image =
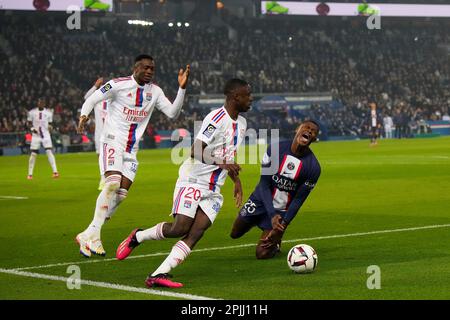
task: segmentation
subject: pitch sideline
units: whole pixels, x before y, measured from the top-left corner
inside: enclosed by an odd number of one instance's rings
[[[346,234],[323,236],[308,238],[303,238],[287,240],[281,242],[286,243],[319,240],[354,237],[371,235],[402,232],[422,230],[430,229],[445,228],[450,227],[450,224],[442,224],[440,225],[431,225],[419,227],[414,227],[398,229],[381,230],[375,231]],[[107,259],[101,259],[81,261],[57,263],[37,266],[23,267],[8,269],[2,269],[2,270],[25,271],[23,270],[41,269],[62,266],[86,264],[103,262],[118,261],[116,258],[109,258]],[[221,247],[215,247],[199,249],[195,249],[190,253],[199,252],[212,251],[234,249],[255,246],[255,242],[250,244],[246,244]],[[126,259],[137,259],[149,257],[162,256],[168,255],[169,252],[159,253],[131,256]]]
[[[80,279],[80,284],[83,285],[104,288],[124,291],[129,292],[144,293],[142,294],[165,296],[173,298],[177,298],[195,300],[223,300],[209,297],[187,294],[150,289],[123,285],[89,280],[84,280]],[[0,268],[0,273],[10,274],[13,275],[33,278],[65,282],[66,282],[70,279],[68,277],[64,277],[44,274],[27,272]]]

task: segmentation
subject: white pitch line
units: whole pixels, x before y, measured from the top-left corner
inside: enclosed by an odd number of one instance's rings
[[[27,197],[11,196],[0,196],[0,200],[21,200],[30,199]]]
[[[193,300],[219,300],[213,298],[195,295],[178,293],[137,287],[101,282],[80,279],[80,284],[83,285],[119,290],[129,292],[144,293],[142,294],[165,296],[175,298],[179,298]],[[66,282],[70,278],[64,277],[44,274],[27,272],[5,269],[0,268],[0,272],[3,273],[39,279],[51,280],[56,281]]]
[[[376,231],[347,234],[334,235],[306,238],[287,240],[281,242],[286,243],[318,240],[364,236],[369,235],[391,233],[412,231],[429,229],[444,228],[450,227],[450,224],[444,224],[440,225],[431,225],[427,226],[406,228],[400,229],[380,230]],[[35,269],[41,269],[62,266],[75,265],[104,262],[117,261],[120,263],[116,258],[109,258],[107,259],[101,259],[81,261],[59,263],[36,266],[8,269],[19,271]],[[250,244],[246,244],[230,246],[198,249],[193,250],[192,252],[200,252],[233,249],[255,246],[257,245],[254,243]],[[164,256],[169,254],[169,251],[164,253],[157,253],[132,256],[128,257],[127,260],[132,259],[136,259],[159,256]]]

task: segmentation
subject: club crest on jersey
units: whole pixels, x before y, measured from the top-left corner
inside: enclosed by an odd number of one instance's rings
[[[184,203],[184,207],[189,209],[190,207],[191,209],[192,202],[188,200],[187,199]]]
[[[152,99],[152,93],[151,92],[147,92],[146,95],[145,99],[148,101],[151,101]]]
[[[106,84],[100,89],[102,93],[105,93],[111,89],[112,89],[112,88],[111,84],[108,83]]]
[[[203,135],[207,136],[205,137],[211,138],[212,135],[216,129],[216,127],[211,124],[209,124],[203,132]]]
[[[295,168],[295,164],[293,162],[289,162],[287,166],[288,169],[290,170],[294,170]]]

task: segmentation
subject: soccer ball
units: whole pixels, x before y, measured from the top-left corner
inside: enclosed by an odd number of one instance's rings
[[[318,257],[315,251],[311,246],[304,244],[298,244],[291,248],[288,253],[287,258],[287,263],[290,269],[297,273],[310,273],[314,271],[317,266],[318,262]]]

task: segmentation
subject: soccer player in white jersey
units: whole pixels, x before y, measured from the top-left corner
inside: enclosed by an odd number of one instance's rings
[[[31,153],[29,160],[28,174],[27,179],[32,181],[35,163],[41,144],[42,144],[46,151],[47,157],[53,172],[53,178],[58,178],[59,174],[57,169],[55,157],[52,150],[53,148],[50,132],[53,119],[53,112],[49,109],[45,108],[45,98],[38,98],[38,107],[29,111],[27,119],[29,123],[28,124],[31,129],[32,137],[30,149]]]
[[[107,112],[108,100],[103,100],[99,102],[94,106],[95,124],[95,138],[94,136],[95,144],[95,149],[98,156],[100,152],[100,141],[101,135],[106,117]],[[85,95],[84,98],[86,100],[98,89],[103,85],[103,78],[101,77],[96,80],[94,85],[89,90]],[[104,185],[104,176],[101,171],[101,167],[99,165],[100,171],[100,180],[98,190],[102,190]]]
[[[181,111],[190,69],[188,64],[185,70],[180,69],[178,75],[179,89],[173,105],[167,98],[161,88],[151,82],[156,67],[153,58],[148,55],[140,55],[135,60],[133,72],[131,76],[113,79],[94,92],[83,104],[78,127],[78,133],[82,133],[89,114],[99,101],[110,100],[107,114],[101,138],[101,146],[99,160],[101,171],[105,177],[105,184],[97,199],[94,217],[91,223],[84,231],[77,235],[76,240],[80,247],[80,253],[86,257],[90,257],[92,253],[103,256],[106,254],[101,241],[101,229],[106,219],[110,218],[122,201],[127,197],[128,191],[131,186],[138,168],[138,161],[136,157],[139,142],[144,132],[153,111],[156,107],[170,118],[176,118]]]
[[[372,146],[377,145],[378,129],[379,131],[380,123],[379,125],[376,109],[376,104],[372,102],[368,104],[371,110],[371,120],[370,118],[371,126],[371,141],[370,145]]]
[[[252,97],[250,87],[247,82],[239,79],[230,79],[225,86],[224,92],[226,99],[224,106],[209,113],[203,121],[202,126],[196,137],[191,149],[191,157],[184,161],[179,170],[179,176],[174,190],[172,214],[175,218],[173,223],[162,222],[146,230],[136,229],[120,244],[116,252],[116,256],[119,260],[123,260],[131,253],[133,249],[145,240],[159,240],[167,238],[182,238],[173,247],[169,255],[159,267],[147,277],[145,282],[148,287],[159,286],[174,288],[183,287],[181,283],[171,281],[169,273],[172,269],[184,261],[205,232],[213,223],[223,204],[223,197],[220,190],[228,174],[234,182],[234,195],[237,208],[242,204],[242,188],[239,176],[240,166],[235,163],[237,149],[244,138],[246,130],[246,120],[238,114],[248,111],[252,102]]]

